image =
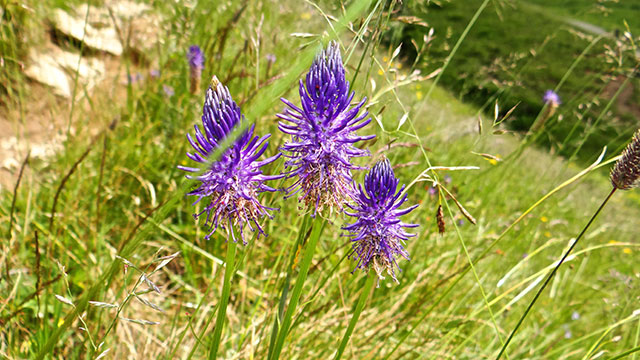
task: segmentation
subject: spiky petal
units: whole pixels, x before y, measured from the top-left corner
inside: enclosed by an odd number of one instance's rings
[[[632,140],[622,153],[622,157],[616,162],[610,174],[611,182],[616,189],[627,190],[640,186],[640,129],[634,135]]]
[[[363,169],[350,163],[353,157],[369,156],[369,152],[353,146],[356,142],[371,139],[376,135],[358,136],[355,132],[369,123],[368,111],[358,115],[367,98],[361,100],[358,104],[350,106],[356,92],[349,93],[349,83],[345,78],[345,71],[340,54],[339,45],[335,42],[331,42],[326,50],[321,51],[316,57],[306,77],[306,83],[300,81],[299,90],[301,101],[301,109],[286,99],[281,99],[287,106],[282,114],[277,115],[283,120],[278,124],[281,131],[291,136],[290,141],[281,147],[287,158],[285,165],[287,178],[297,178],[296,182],[286,190],[290,196],[299,193],[299,201],[305,203],[307,209],[313,209],[313,214],[326,208],[342,211],[344,204],[354,192],[351,170]]]
[[[376,164],[365,177],[364,186],[359,185],[357,194],[354,198],[355,205],[347,205],[354,212],[345,211],[346,214],[356,218],[355,222],[342,228],[350,233],[352,244],[352,256],[357,260],[356,269],[361,269],[366,272],[372,267],[380,279],[384,279],[385,272],[397,282],[395,270],[400,269],[397,263],[397,259],[402,258],[409,260],[409,255],[404,246],[405,242],[414,235],[407,232],[404,228],[413,228],[419,225],[405,223],[400,220],[400,216],[407,214],[419,205],[414,205],[404,209],[399,209],[407,198],[406,194],[402,195],[405,185],[398,190],[399,181],[396,177],[388,160],[384,159]]]
[[[207,90],[202,117],[203,132],[196,124],[195,129],[195,139],[187,134],[188,141],[195,151],[186,155],[192,160],[206,166],[206,170],[198,176],[187,175],[188,178],[200,181],[199,187],[187,194],[198,198],[193,205],[205,199],[206,204],[203,211],[193,216],[197,218],[206,213],[205,226],[209,226],[212,231],[206,236],[207,240],[220,225],[236,241],[231,226],[236,226],[244,243],[246,244],[243,233],[245,225],[253,231],[257,230],[261,234],[266,235],[258,222],[263,216],[272,217],[267,211],[276,209],[263,206],[257,196],[262,192],[276,190],[264,184],[267,180],[281,179],[284,175],[266,176],[259,168],[276,160],[281,154],[259,161],[258,160],[267,149],[270,134],[260,137],[254,135],[254,125],[252,125],[233,142],[217,161],[211,162],[210,156],[233,129],[245,120],[238,105],[232,99],[227,88],[214,77],[212,84]],[[200,174],[201,168],[178,166],[181,170]]]

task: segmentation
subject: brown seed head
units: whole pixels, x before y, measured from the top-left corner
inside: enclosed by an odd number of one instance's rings
[[[631,189],[640,185],[640,129],[634,135],[632,140],[622,153],[622,157],[617,161],[612,170],[610,176],[612,184],[615,188],[623,190]]]
[[[440,234],[444,234],[446,229],[445,227],[445,223],[442,205],[439,205],[437,211],[436,218],[437,220],[438,230]]]

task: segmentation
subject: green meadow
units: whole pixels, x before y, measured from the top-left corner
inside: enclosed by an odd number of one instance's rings
[[[126,46],[120,56],[88,49],[83,42],[57,33],[49,20],[57,8],[70,9],[84,2],[0,1],[3,9],[0,26],[0,121],[21,146],[3,166],[0,193],[0,355],[4,359],[334,359],[343,338],[348,340],[342,359],[530,359],[635,359],[640,349],[639,273],[637,263],[640,194],[636,190],[616,191],[543,291],[502,355],[498,355],[544,281],[613,188],[608,173],[637,128],[637,60],[632,42],[617,45],[614,39],[581,33],[557,18],[566,15],[591,24],[602,18],[588,2],[522,1],[314,1],[199,1],[149,2],[159,40],[143,52]],[[283,97],[300,107],[298,87],[315,55],[332,40],[338,41],[355,103],[365,96],[371,123],[357,132],[377,138],[355,144],[372,154],[353,162],[369,169],[380,159],[389,159],[409,198],[404,206],[420,205],[401,220],[420,225],[405,245],[411,260],[398,259],[397,284],[388,276],[368,291],[374,271],[357,270],[350,241],[341,227],[355,220],[343,213],[321,213],[310,230],[303,225],[308,217],[295,195],[287,199],[281,191],[260,194],[261,204],[280,209],[260,222],[268,238],[246,232],[247,245],[238,244],[233,265],[228,267],[231,243],[222,229],[205,241],[210,230],[192,216],[205,206],[186,194],[198,185],[176,166],[197,166],[185,154],[193,151],[186,138],[201,121],[205,92],[213,75],[225,85],[258,135],[271,134],[269,147],[261,159],[276,155],[282,145],[292,140],[278,129]],[[25,75],[29,51],[54,45],[69,52],[106,62],[105,77],[92,89],[71,81],[72,97],[64,98]],[[609,30],[622,27],[625,18],[635,39],[639,12],[635,4],[601,2],[610,14],[596,25]],[[54,154],[37,157],[35,135],[26,130],[32,122],[52,124],[49,132],[62,139]],[[191,92],[187,48],[198,44],[206,57],[199,90]],[[541,99],[546,89],[556,89],[563,101],[552,114]],[[285,172],[282,158],[262,168],[267,175]],[[121,43],[129,43],[129,26],[117,28]],[[290,186],[296,179],[270,181],[278,189]],[[353,171],[354,181],[361,184],[368,170]],[[434,40],[425,46],[421,42],[433,27]],[[91,3],[105,8],[114,4],[106,0]],[[539,128],[529,132],[532,122],[543,120]],[[315,254],[307,249],[317,239]],[[444,221],[444,233],[439,232],[438,221]],[[298,291],[298,306],[290,306]]]

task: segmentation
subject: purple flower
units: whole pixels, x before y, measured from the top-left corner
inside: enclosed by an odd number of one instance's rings
[[[384,278],[383,273],[385,272],[397,282],[394,269],[400,270],[396,260],[401,257],[409,260],[409,255],[403,245],[408,238],[416,235],[406,232],[404,228],[413,228],[419,226],[415,224],[402,223],[399,217],[410,212],[419,205],[414,205],[404,209],[398,209],[407,200],[407,195],[402,195],[405,185],[398,190],[399,181],[395,176],[392,168],[388,160],[384,159],[376,164],[364,178],[364,188],[359,184],[357,195],[353,198],[355,205],[346,205],[355,212],[345,211],[346,214],[357,218],[355,222],[342,228],[350,233],[352,244],[352,255],[357,261],[356,269],[368,271],[372,266],[380,279]]]
[[[144,75],[143,75],[139,72],[134,73],[136,74],[127,74],[127,80],[129,84],[134,84],[144,80]]]
[[[151,77],[152,78],[156,79],[160,77],[160,71],[157,69],[151,69],[149,73]]]
[[[266,55],[266,59],[268,63],[272,64],[276,62],[276,57],[275,55],[270,53]]]
[[[543,102],[546,104],[550,104],[553,106],[558,106],[561,102],[559,95],[552,90],[546,90],[543,97]]]
[[[232,99],[227,88],[214,77],[212,84],[207,91],[203,110],[202,121],[204,132],[196,125],[195,130],[195,139],[188,134],[187,139],[196,152],[186,154],[190,159],[209,167],[199,176],[186,175],[188,179],[200,180],[199,187],[187,194],[198,197],[193,206],[205,198],[207,201],[203,211],[194,215],[195,219],[206,212],[205,226],[210,226],[211,231],[205,238],[209,238],[220,225],[236,241],[231,226],[236,226],[245,245],[243,232],[245,224],[250,229],[266,236],[257,220],[265,216],[272,218],[267,210],[277,210],[262,205],[257,196],[260,192],[276,190],[264,184],[267,180],[282,179],[283,175],[267,176],[259,168],[276,160],[281,154],[259,161],[257,160],[267,150],[269,134],[261,137],[254,135],[254,125],[252,125],[234,141],[218,160],[209,165],[208,158],[225,138],[242,121],[246,121],[239,107]],[[177,166],[182,170],[194,173],[201,172],[200,168]]]
[[[204,65],[205,59],[204,55],[202,51],[198,45],[190,46],[187,54],[187,58],[189,63],[190,68],[193,68],[201,70],[204,69]]]
[[[204,67],[205,58],[200,48],[196,45],[192,45],[189,49],[187,54],[187,58],[189,63],[190,71],[190,92],[194,94],[198,93],[200,88],[200,82],[202,71]]]
[[[355,132],[369,123],[371,119],[366,119],[368,112],[358,115],[366,99],[351,107],[355,92],[349,93],[349,84],[346,80],[338,43],[332,41],[326,50],[321,51],[316,57],[306,77],[306,85],[300,80],[299,91],[301,102],[301,109],[286,99],[280,99],[288,106],[278,117],[285,121],[279,122],[279,130],[292,136],[290,141],[283,145],[281,150],[286,153],[285,174],[287,178],[297,177],[296,182],[286,190],[290,196],[300,192],[299,200],[306,204],[307,209],[314,208],[313,215],[327,207],[333,212],[334,206],[339,211],[343,211],[343,205],[355,191],[350,170],[363,169],[350,163],[353,157],[369,156],[369,152],[353,146],[358,141],[372,139],[376,135],[358,136]]]
[[[172,97],[175,93],[174,88],[169,85],[163,84],[162,87],[163,91],[168,98]]]

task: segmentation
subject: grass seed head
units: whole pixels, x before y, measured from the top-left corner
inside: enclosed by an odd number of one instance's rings
[[[613,186],[618,189],[627,190],[637,187],[640,183],[640,129],[634,135],[632,140],[624,150],[622,153],[622,157],[616,162],[611,172],[610,177]]]

